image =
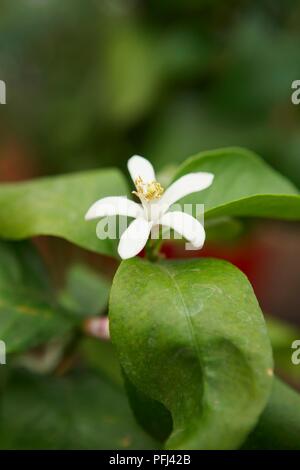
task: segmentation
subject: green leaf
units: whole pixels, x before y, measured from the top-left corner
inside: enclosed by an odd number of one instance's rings
[[[100,240],[96,237],[95,232],[97,221],[91,222],[84,221],[84,216],[91,204],[101,197],[117,195],[126,195],[128,191],[126,180],[117,169],[102,169],[67,175],[52,177],[26,182],[10,184],[1,184],[0,189],[0,203],[1,207],[0,218],[0,238],[18,240],[39,235],[51,235],[63,238],[87,249],[109,255],[116,255],[116,242],[110,239]]]
[[[222,218],[218,218],[207,220],[205,226],[206,240],[212,242],[222,242],[226,243],[235,241],[239,239],[245,233],[247,229],[249,224],[243,223],[241,220],[227,217]]]
[[[70,269],[67,274],[66,284],[59,296],[60,303],[67,309],[82,318],[99,314],[107,307],[110,285],[108,281],[99,273],[95,272],[87,266],[82,264],[75,264]]]
[[[201,192],[193,194],[184,198],[183,203],[205,204],[205,218],[226,216],[257,217],[263,217],[279,219],[300,220],[300,196],[296,188],[286,179],[271,168],[254,153],[240,148],[228,148],[213,151],[203,152],[187,160],[178,170],[174,179],[190,172],[206,171],[211,172],[216,176],[211,187]]]
[[[157,448],[157,444],[140,429],[135,423],[127,403],[126,397],[123,391],[102,378],[99,374],[93,374],[89,372],[76,372],[69,376],[61,378],[42,377],[22,372],[14,372],[5,389],[1,404],[0,447],[2,449],[124,449],[140,449]]]
[[[270,399],[260,419],[258,424],[245,443],[243,448],[248,449],[279,450],[300,450],[300,395],[295,391],[278,379],[275,379]]]
[[[19,352],[43,343],[54,337],[58,337],[64,334],[72,328],[72,324],[64,309],[57,304],[54,293],[51,288],[43,265],[37,253],[31,244],[26,242],[15,243],[9,242],[0,242],[0,339],[6,342],[6,353]]]
[[[176,262],[162,262],[155,264],[136,258],[121,263],[114,280],[110,300],[110,331],[119,356],[120,362],[129,381],[144,397],[163,405],[172,414],[173,430],[166,444],[167,448],[200,449],[225,449],[238,448],[255,424],[268,399],[272,381],[272,353],[263,317],[252,289],[246,277],[235,267],[224,261],[209,259],[198,259]],[[157,419],[163,415],[159,410]]]

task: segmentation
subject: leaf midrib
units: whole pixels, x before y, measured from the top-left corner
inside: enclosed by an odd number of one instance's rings
[[[194,326],[190,315],[189,310],[184,299],[184,297],[177,282],[166,265],[164,265],[157,263],[157,265],[161,270],[161,271],[165,273],[170,280],[174,287],[180,299],[182,306],[183,306],[184,316],[187,323],[190,336],[195,349],[197,354],[197,359],[200,366],[201,371],[203,374],[203,365],[200,359],[201,355],[200,356],[200,351],[197,339],[194,333]]]

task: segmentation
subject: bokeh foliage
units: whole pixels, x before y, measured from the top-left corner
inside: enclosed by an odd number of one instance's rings
[[[231,145],[241,145],[258,152],[296,183],[300,184],[299,154],[300,146],[299,109],[291,103],[291,83],[300,76],[298,54],[300,42],[300,8],[296,1],[235,1],[207,0],[167,1],[99,0],[35,1],[1,0],[0,37],[0,62],[1,78],[7,80],[9,106],[1,108],[1,133],[27,143],[34,152],[40,172],[47,174],[107,165],[123,165],[129,155],[136,152],[144,154],[160,167],[178,161],[201,150]]]

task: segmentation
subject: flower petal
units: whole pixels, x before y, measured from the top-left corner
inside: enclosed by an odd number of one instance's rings
[[[141,177],[144,183],[147,183],[155,180],[155,173],[152,165],[148,160],[143,157],[137,155],[133,155],[128,161],[128,164],[127,164],[129,172],[134,183],[138,177]]]
[[[193,246],[200,249],[203,245],[205,240],[205,231],[201,223],[197,219],[190,215],[186,213],[178,211],[170,212],[165,214],[160,218],[159,223],[164,226],[167,226],[171,228],[181,235],[187,240],[191,242]]]
[[[126,259],[131,258],[137,255],[144,247],[146,243],[149,236],[152,225],[152,223],[147,221],[143,218],[138,218],[132,222],[129,226],[123,233],[120,239],[118,250],[119,255],[122,259]]]
[[[177,180],[167,188],[163,195],[159,201],[163,212],[164,212],[174,203],[185,196],[189,194],[203,190],[207,188],[212,184],[214,177],[213,173],[203,172],[196,173],[190,173],[183,176]]]
[[[129,199],[125,196],[120,196],[118,197],[109,197],[103,198],[95,202],[89,209],[85,216],[85,219],[88,220],[106,216],[122,215],[135,218],[143,216],[143,210],[141,205]]]

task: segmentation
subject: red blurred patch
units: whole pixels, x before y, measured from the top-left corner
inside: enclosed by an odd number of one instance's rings
[[[234,245],[229,244],[219,245],[212,243],[206,243],[203,249],[198,251],[185,250],[184,244],[170,241],[164,243],[161,252],[169,259],[179,259],[208,257],[225,260],[237,266],[249,279],[257,295],[262,297],[264,288],[264,283],[260,274],[263,266],[271,260],[272,254],[266,245],[259,238],[254,236],[242,240],[238,243]]]
[[[34,159],[26,148],[26,146],[13,139],[10,139],[0,146],[0,182],[12,182],[26,180],[39,175],[38,167]]]

